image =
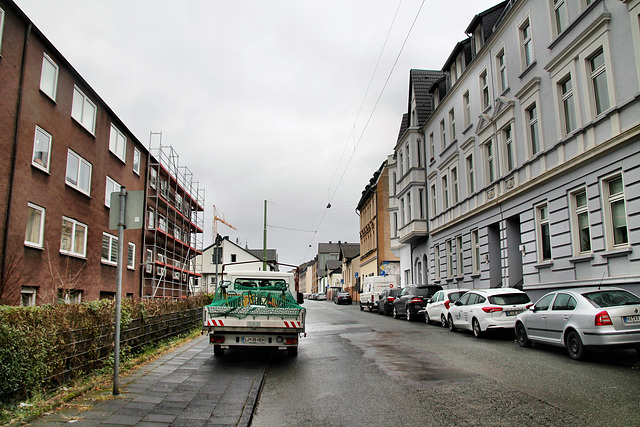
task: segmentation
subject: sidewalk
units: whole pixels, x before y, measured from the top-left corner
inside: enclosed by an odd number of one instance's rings
[[[120,426],[124,425],[149,426],[249,426],[268,361],[268,356],[257,358],[255,352],[227,351],[224,357],[214,357],[213,350],[208,343],[208,335],[203,335],[126,375],[120,377],[120,394],[116,397],[112,396],[112,390],[89,393],[69,403],[56,413],[43,416],[32,422],[31,426],[46,426],[68,424],[75,426]]]

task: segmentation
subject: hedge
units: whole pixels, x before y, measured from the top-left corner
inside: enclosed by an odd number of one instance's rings
[[[0,402],[11,403],[30,397],[45,390],[50,390],[97,369],[113,366],[113,346],[115,301],[110,299],[77,304],[60,304],[30,307],[0,306]],[[212,302],[211,296],[203,295],[173,300],[169,299],[147,299],[136,302],[130,299],[123,299],[121,309],[121,358],[137,353],[150,344],[200,327],[202,307]]]

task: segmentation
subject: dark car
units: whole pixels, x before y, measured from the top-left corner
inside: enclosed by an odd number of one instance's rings
[[[425,309],[426,301],[434,295],[438,291],[444,289],[438,285],[424,285],[420,286],[414,285],[409,285],[402,289],[400,294],[393,303],[393,318],[405,317],[409,321],[417,320],[419,318],[424,318],[424,314],[419,314],[418,312]]]
[[[346,292],[339,292],[334,295],[334,296],[333,300],[335,304],[352,304],[352,298],[350,294]]]
[[[380,294],[378,304],[378,314],[385,315],[391,315],[393,311],[393,303],[395,299],[400,293],[402,289],[397,287],[392,288],[387,288],[383,290]]]

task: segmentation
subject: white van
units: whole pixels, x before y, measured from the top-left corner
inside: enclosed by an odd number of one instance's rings
[[[386,276],[369,276],[363,278],[360,297],[360,310],[364,310],[366,306],[370,312],[378,309],[378,302],[380,293],[385,289],[390,288],[399,287],[399,283],[398,278],[394,275],[390,275]]]

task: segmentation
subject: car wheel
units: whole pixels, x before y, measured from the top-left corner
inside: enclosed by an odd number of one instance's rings
[[[483,333],[480,326],[479,321],[475,318],[473,318],[472,323],[472,328],[474,336],[474,337],[479,338],[481,337]]]
[[[394,305],[393,310],[393,318],[398,319],[399,317],[396,307]]]
[[[447,327],[448,325],[447,319],[446,318],[444,314],[442,314],[441,317],[441,323],[442,327]]]
[[[569,356],[574,360],[578,360],[582,359],[585,353],[585,349],[583,344],[579,335],[576,331],[571,331],[567,336],[565,342]]]
[[[452,316],[450,314],[448,317],[448,325],[449,329],[451,332],[455,332],[457,328],[455,327]]]
[[[425,319],[425,321],[428,325],[429,324],[431,320],[429,315],[427,311],[426,310],[425,308],[425,315],[424,313]]]
[[[528,337],[526,331],[526,329],[522,323],[517,323],[515,329],[516,338],[520,347],[529,347],[531,346],[531,342]]]
[[[412,315],[411,314],[410,307],[407,306],[405,309],[405,317],[407,321],[413,321],[414,319]]]

